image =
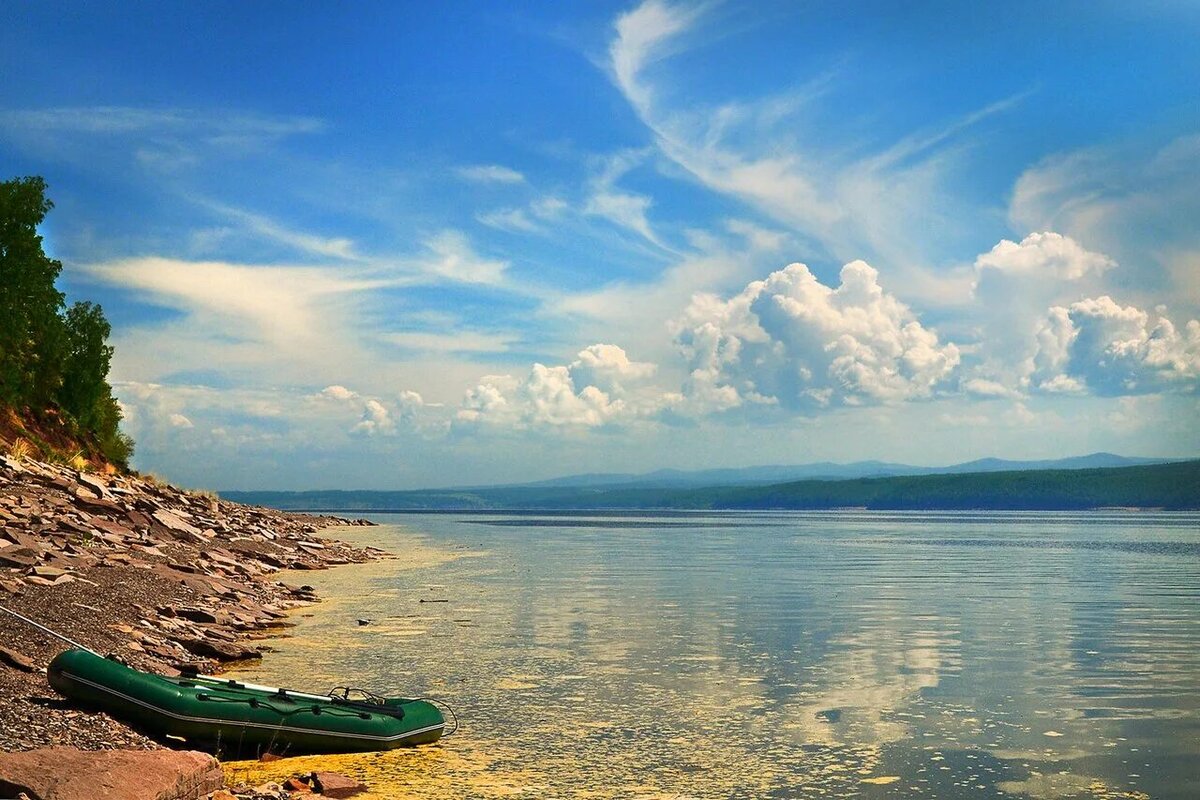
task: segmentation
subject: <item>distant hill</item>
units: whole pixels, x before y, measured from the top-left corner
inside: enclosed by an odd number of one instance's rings
[[[599,509],[827,509],[853,507],[900,510],[912,509],[1077,510],[1116,506],[1173,509],[1200,509],[1200,460],[1182,462],[1099,468],[1003,470],[843,479],[813,479],[767,484],[685,487],[635,485],[585,486],[532,485],[453,490],[393,491],[222,492],[222,496],[232,501],[284,509],[348,512],[442,510]]]
[[[1173,459],[1135,458],[1100,452],[1092,454],[1059,459],[1023,461],[987,458],[941,467],[927,467],[872,460],[847,463],[821,462],[798,465],[775,465],[697,470],[663,469],[646,473],[587,473],[513,485],[527,487],[583,487],[620,486],[649,488],[726,486],[782,483],[810,479],[847,479],[852,478],[1028,470],[1104,468],[1169,463]],[[498,487],[471,487],[493,489]]]

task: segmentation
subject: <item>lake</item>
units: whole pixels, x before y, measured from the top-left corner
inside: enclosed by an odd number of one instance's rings
[[[438,746],[378,755],[323,757],[318,763],[361,775],[380,797],[807,798],[811,797],[1200,798],[1200,515],[1147,513],[877,513],[852,511],[811,513],[445,514],[374,515],[378,528],[335,529],[329,534],[394,550],[399,559],[288,577],[317,587],[327,601],[294,617],[298,625],[247,678],[315,690],[346,683],[448,701],[461,716],[461,731]],[[255,779],[318,760],[232,767],[234,774]]]

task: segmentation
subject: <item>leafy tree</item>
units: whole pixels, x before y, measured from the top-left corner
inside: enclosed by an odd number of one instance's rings
[[[43,409],[57,404],[82,433],[91,435],[109,460],[124,467],[133,453],[133,441],[118,430],[122,414],[107,379],[114,349],[106,343],[112,329],[99,305],[79,301],[64,312],[64,296],[54,285],[63,265],[45,255],[37,228],[54,205],[45,195],[46,185],[42,177],[27,177],[0,182],[0,405]]]
[[[66,351],[63,364],[62,381],[58,394],[60,406],[86,428],[94,428],[98,420],[100,403],[108,394],[107,378],[114,349],[105,343],[112,330],[100,306],[90,302],[77,302],[70,307],[65,315]]]
[[[65,325],[60,315],[64,301],[63,294],[54,287],[62,264],[45,256],[37,228],[53,205],[45,196],[45,181],[39,177],[26,177],[0,183],[0,398],[11,404],[45,404],[52,399],[60,380],[65,341]]]

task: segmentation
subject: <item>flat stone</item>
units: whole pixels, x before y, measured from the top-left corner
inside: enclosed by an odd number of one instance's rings
[[[0,796],[14,797],[22,791],[36,800],[94,800],[98,798],[120,798],[124,800],[197,800],[224,786],[224,778],[217,760],[209,755],[193,751],[156,750],[152,751],[129,750],[87,751],[58,746],[29,751],[0,754]]]
[[[209,624],[218,622],[218,618],[217,614],[209,610],[195,607],[180,607],[175,609],[173,615],[196,622]]]
[[[40,560],[40,552],[28,547],[14,546],[0,549],[0,564],[11,566],[28,567],[35,565]]]
[[[367,787],[358,781],[336,772],[312,772],[311,781],[315,789],[325,797],[338,798],[347,798],[366,791]]]
[[[282,788],[292,794],[308,794],[312,793],[312,788],[306,783],[295,776],[287,778],[282,785]]]
[[[153,512],[153,519],[174,534],[182,534],[197,541],[207,541],[198,529],[175,514],[165,510],[160,509]]]
[[[0,647],[0,661],[12,667],[25,672],[35,672],[37,668],[33,661],[29,658],[18,652],[4,647]]]
[[[97,498],[107,498],[108,494],[108,489],[107,484],[94,476],[81,472],[78,476],[79,483],[91,490]]]
[[[180,637],[176,640],[194,654],[204,657],[210,657],[222,661],[233,661],[257,659],[261,659],[262,655],[258,650],[233,642],[227,642],[209,638],[197,638]]]

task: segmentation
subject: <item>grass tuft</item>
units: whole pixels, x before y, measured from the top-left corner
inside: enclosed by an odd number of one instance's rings
[[[29,458],[32,452],[32,448],[29,442],[23,438],[16,438],[9,447],[8,451],[8,455],[16,461],[23,461]]]

